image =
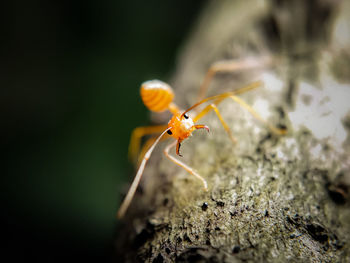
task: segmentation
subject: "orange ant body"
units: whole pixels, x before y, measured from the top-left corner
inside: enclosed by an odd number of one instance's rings
[[[129,153],[131,157],[135,157],[139,150],[141,137],[148,134],[157,133],[161,133],[157,139],[151,141],[151,145],[149,148],[149,142],[145,144],[144,148],[148,148],[144,155],[132,184],[126,196],[117,213],[117,218],[123,217],[132,200],[143,173],[146,164],[152,152],[157,144],[166,133],[176,140],[168,145],[164,151],[165,156],[188,172],[202,181],[204,189],[207,191],[208,188],[206,180],[197,173],[190,167],[173,156],[169,154],[169,150],[176,145],[176,154],[181,156],[180,151],[181,142],[187,138],[197,129],[205,129],[209,132],[208,126],[194,124],[202,117],[212,110],[215,112],[221,123],[232,141],[236,142],[228,126],[222,117],[217,107],[217,105],[227,98],[232,99],[250,112],[253,116],[266,124],[273,133],[280,134],[285,134],[286,130],[273,127],[268,123],[252,108],[242,100],[235,95],[237,95],[256,88],[260,86],[262,82],[255,82],[247,86],[237,90],[198,100],[199,102],[182,112],[173,102],[174,97],[174,93],[171,87],[164,82],[157,80],[153,80],[142,83],[140,91],[141,97],[143,102],[148,109],[155,112],[160,112],[169,110],[173,115],[167,125],[144,127],[137,128],[133,131],[129,148]],[[257,66],[249,60],[244,63],[240,62],[224,61],[215,64],[210,68],[200,89],[200,97],[205,94],[210,81],[216,72],[228,72],[237,70],[238,66],[245,69]],[[198,106],[209,101],[211,102],[192,119],[187,113]]]

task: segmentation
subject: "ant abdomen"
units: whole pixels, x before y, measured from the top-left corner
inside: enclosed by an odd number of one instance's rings
[[[159,80],[151,80],[143,83],[141,86],[140,92],[142,100],[146,107],[150,110],[156,112],[161,112],[166,110],[169,109],[169,104],[173,101],[174,95],[172,88],[166,83]]]

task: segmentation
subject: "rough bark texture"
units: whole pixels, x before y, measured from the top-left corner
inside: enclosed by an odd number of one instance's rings
[[[287,125],[289,133],[285,136],[276,136],[232,100],[225,100],[219,108],[238,141],[233,145],[213,112],[199,122],[211,127],[210,135],[199,131],[183,143],[182,150],[183,160],[194,168],[209,182],[209,192],[203,192],[201,183],[164,157],[162,151],[166,144],[160,144],[152,156],[146,168],[143,181],[118,234],[117,241],[117,250],[120,257],[127,262],[302,262],[350,262],[350,210],[348,198],[350,179],[350,117],[349,113],[350,105],[350,59],[349,14],[349,4],[345,2],[323,1],[251,1],[212,1],[204,11],[182,51],[178,63],[178,68],[171,83],[177,95],[176,102],[185,109],[194,102],[200,84],[206,71],[213,62],[223,59],[235,59],[268,55],[279,59],[273,67],[262,66],[259,70],[241,71],[231,74],[219,74],[210,86],[209,95],[235,89],[255,80],[262,80],[265,86],[241,96],[274,125]]]

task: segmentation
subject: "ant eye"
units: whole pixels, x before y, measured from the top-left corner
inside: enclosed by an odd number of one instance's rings
[[[169,130],[166,132],[170,135],[172,135],[172,131],[170,130]]]
[[[187,119],[189,118],[188,114],[184,114],[184,118]]]

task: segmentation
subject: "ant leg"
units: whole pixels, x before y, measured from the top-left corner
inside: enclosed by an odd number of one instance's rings
[[[141,139],[143,136],[155,133],[160,133],[166,129],[168,125],[161,125],[159,126],[149,126],[139,127],[135,128],[132,132],[128,150],[129,161],[130,160],[134,163],[137,159],[138,154],[140,150]]]
[[[170,144],[164,149],[164,153],[166,157],[170,159],[170,160],[184,169],[189,173],[193,175],[203,182],[203,186],[205,191],[208,191],[208,188],[206,180],[197,173],[190,167],[177,159],[171,155],[169,153],[170,148],[174,147],[177,143],[177,141],[174,141],[174,142]]]
[[[225,99],[235,94],[241,94],[251,90],[257,88],[263,84],[259,81],[250,84],[246,86],[231,92],[228,92],[207,98],[197,103],[187,110],[185,111],[187,112],[203,103],[207,102],[208,101],[213,100],[213,103],[205,107],[202,111],[197,114],[193,121],[196,122],[201,118],[207,114],[208,114],[210,110],[214,110],[220,121],[230,138],[233,143],[236,143],[236,140],[232,134],[232,133],[229,127],[222,117],[216,105],[218,105]]]
[[[253,109],[253,108],[240,98],[236,96],[233,95],[229,96],[236,102],[238,103],[244,108],[250,112],[253,116],[264,124],[274,133],[278,135],[284,135],[287,133],[287,129],[282,129],[275,127],[268,122],[269,121],[264,120],[258,112]]]
[[[216,105],[217,105],[224,99],[219,99],[221,100],[217,100],[213,103],[204,108],[193,120],[195,122],[196,122],[205,115],[211,110],[215,110],[214,111],[219,119],[225,130],[233,143],[236,143],[237,141],[232,134],[232,131],[224,120],[218,109]]]
[[[212,104],[207,106],[200,112],[198,114],[194,119],[194,123],[207,114],[210,110],[214,109],[225,129],[228,133],[232,141],[231,135],[232,137],[231,132],[225,128],[226,123],[222,119],[221,121],[220,115],[217,110],[216,105],[220,104],[223,100],[229,97],[233,99],[234,101],[238,103],[244,108],[250,112],[254,117],[263,123],[274,133],[278,135],[283,135],[287,133],[287,129],[280,129],[272,125],[261,117],[254,109],[241,99],[234,95],[243,93],[250,90],[258,87],[261,83],[257,82],[232,92],[228,92],[205,99],[198,103],[193,106],[188,110],[186,112],[201,104],[210,100],[215,100]]]
[[[197,101],[201,101],[205,96],[208,90],[210,83],[215,75],[218,73],[232,73],[236,71],[242,70],[253,69],[265,66],[273,63],[273,59],[269,56],[263,56],[259,58],[249,58],[238,60],[227,60],[219,61],[215,63],[210,67],[205,76],[200,88],[198,96]]]

